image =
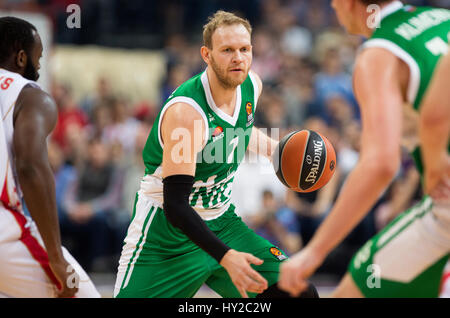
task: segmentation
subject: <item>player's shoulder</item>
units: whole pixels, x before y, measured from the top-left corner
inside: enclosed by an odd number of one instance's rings
[[[14,111],[14,117],[15,119],[20,112],[27,112],[31,114],[39,113],[53,118],[56,113],[57,115],[57,107],[55,102],[51,96],[39,87],[31,84],[26,84],[22,89],[20,93],[17,98],[16,105]]]
[[[366,47],[360,51],[356,59],[355,64],[355,72],[364,72],[362,73],[379,72],[385,70],[390,67],[394,67],[398,62],[397,56],[387,49],[382,47]]]
[[[192,105],[184,102],[176,102],[169,107],[164,114],[163,124],[168,122],[170,126],[175,127],[183,127],[188,128],[193,126],[196,120],[203,121],[203,118],[199,111],[195,109]]]

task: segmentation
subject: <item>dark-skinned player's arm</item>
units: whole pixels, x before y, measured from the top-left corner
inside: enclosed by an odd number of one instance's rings
[[[315,272],[329,253],[348,235],[370,210],[393,179],[401,162],[400,152],[402,119],[402,106],[404,101],[400,86],[399,72],[400,62],[394,55],[384,49],[376,48],[371,48],[363,51],[357,59],[354,72],[354,91],[361,109],[362,130],[360,159],[348,177],[331,211],[321,225],[308,245],[301,251],[282,264],[279,284],[280,288],[297,296],[306,286],[306,279]]]
[[[420,142],[422,157],[424,165],[424,178],[425,192],[430,195],[434,200],[446,200],[450,201],[450,157],[448,151],[448,145],[450,137],[450,92],[449,88],[450,72],[450,52],[441,58],[435,71],[432,80],[422,103],[420,110]]]
[[[272,161],[272,155],[277,145],[278,145],[278,141],[275,140],[267,135],[259,129],[253,126],[250,139],[248,147],[248,150],[254,153],[264,156]],[[258,87],[258,97],[261,95],[263,87],[262,81],[258,75],[254,72],[252,73],[257,83]]]
[[[73,297],[79,289],[67,287],[69,275],[73,273],[68,270],[69,263],[65,260],[62,250],[57,210],[56,205],[54,177],[48,159],[46,139],[55,126],[57,117],[57,108],[52,98],[40,89],[27,86],[22,90],[17,99],[14,114],[14,127],[13,146],[15,157],[15,165],[25,202],[33,219],[37,226],[48,254],[49,264],[60,284],[61,288],[57,290],[57,297]]]
[[[161,132],[163,143],[163,156],[162,163],[163,179],[164,213],[171,224],[179,228],[197,245],[217,260],[227,271],[232,281],[242,296],[247,298],[247,292],[262,293],[267,287],[267,281],[257,272],[249,264],[261,265],[263,261],[247,253],[242,253],[228,247],[212,232],[194,209],[189,205],[189,198],[194,182],[197,153],[202,150],[205,140],[206,127],[201,116],[192,106],[182,103],[177,103],[169,107],[162,119]]]

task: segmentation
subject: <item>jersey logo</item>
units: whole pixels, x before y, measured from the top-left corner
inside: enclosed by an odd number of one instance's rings
[[[247,122],[246,127],[248,127],[252,124],[254,120],[253,113],[253,107],[251,102],[247,102],[246,105],[247,118]]]
[[[252,114],[252,106],[251,102],[247,102],[246,106],[246,110],[248,115]]]
[[[283,260],[288,258],[279,250],[279,249],[275,247],[271,247],[270,249],[270,253],[275,256],[278,260],[282,261]]]
[[[217,126],[214,130],[212,134],[212,138],[213,142],[217,140],[218,139],[222,138],[224,135],[223,128],[219,126]]]

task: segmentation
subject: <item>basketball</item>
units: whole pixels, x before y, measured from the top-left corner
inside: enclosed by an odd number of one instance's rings
[[[333,175],[336,167],[336,156],[334,148],[327,138],[317,132],[309,130],[293,131],[281,139],[274,152],[272,160],[275,172],[280,181],[288,188],[297,192],[311,192],[319,189],[326,185]]]

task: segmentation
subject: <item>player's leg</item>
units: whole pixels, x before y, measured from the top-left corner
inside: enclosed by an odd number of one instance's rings
[[[350,263],[349,272],[356,286],[365,297],[437,297],[443,270],[449,256],[450,236],[449,223],[445,216],[447,208],[442,209],[437,206],[433,206],[431,198],[425,197],[422,201],[399,216],[378,234],[366,243],[354,257]],[[347,279],[338,289],[338,295],[346,295],[351,292],[352,286]],[[440,209],[444,211],[441,215]]]
[[[64,257],[66,260],[72,267],[79,277],[76,279],[78,290],[75,296],[77,298],[97,298],[101,297],[95,286],[88,275],[80,265],[75,259],[67,250],[65,247],[62,247]]]
[[[8,297],[54,297],[56,286],[51,270],[49,266],[47,253],[43,247],[42,240],[33,222],[30,227],[22,228],[13,215],[15,212],[0,208],[0,228],[4,229],[0,238],[0,293]],[[98,297],[100,296],[88,276],[68,252],[63,247],[63,252],[64,256],[79,276],[73,280],[74,286],[78,286],[79,290],[75,297]],[[23,217],[23,215],[15,215],[18,217]]]
[[[39,297],[54,297],[56,285],[52,283],[38,261],[31,256],[30,252],[24,244],[18,240],[13,241],[0,243],[0,292],[6,297],[18,297],[22,298]]]
[[[268,241],[258,235],[245,224],[234,212],[233,206],[226,214],[217,220],[207,222],[208,226],[230,247],[239,251],[250,253],[264,261],[262,265],[252,265],[252,267],[262,275],[268,282],[269,288],[259,296],[276,298],[281,297],[289,297],[289,294],[282,291],[277,287],[280,263],[288,258],[283,252]],[[218,264],[209,256],[210,267],[215,270],[205,283],[220,295],[224,297],[241,297],[225,269]],[[313,285],[310,285],[307,291],[300,296],[302,297],[319,297]],[[253,293],[248,293],[249,297],[256,297],[257,295]]]
[[[356,285],[351,275],[347,273],[340,282],[336,289],[332,293],[331,297],[336,298],[363,298],[364,296]]]
[[[194,296],[209,274],[208,268],[205,259],[207,254],[193,243],[179,230],[170,225],[165,217],[163,210],[143,195],[139,195],[135,207],[134,216],[129,228],[119,263],[118,273],[115,286],[114,297],[123,298],[135,297],[140,298],[153,297],[180,297],[185,298]]]
[[[440,290],[439,295],[440,298],[450,298],[450,261],[448,261],[446,267],[445,267],[443,276],[441,282]]]

